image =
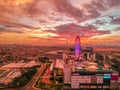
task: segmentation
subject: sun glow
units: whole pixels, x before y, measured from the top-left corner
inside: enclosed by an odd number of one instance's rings
[[[6,5],[11,6],[9,5],[13,6],[11,5],[17,5],[22,4],[27,2],[31,2],[33,0],[7,0],[7,3],[6,0],[0,0],[0,4],[2,5]]]
[[[58,36],[58,35],[53,33],[47,32],[48,33],[43,33],[33,34],[29,34],[33,37],[44,38],[48,38],[56,36]]]

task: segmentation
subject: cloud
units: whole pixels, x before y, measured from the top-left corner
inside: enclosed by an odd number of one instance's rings
[[[6,27],[21,28],[25,28],[32,29],[38,29],[40,27],[35,27],[25,24],[24,24],[17,22],[4,20],[0,19],[0,24]]]
[[[105,9],[101,3],[102,2],[97,1],[93,1],[89,3],[83,4],[83,8],[85,8],[87,14],[85,14],[86,18],[86,19],[90,19],[95,18],[101,15],[101,11],[105,10]]]
[[[0,2],[0,8],[1,6],[0,13],[2,13],[2,15],[1,16],[6,18],[8,20],[15,19],[15,20],[24,16],[26,16],[33,19],[37,19],[41,24],[43,20],[46,24],[47,23],[45,19],[50,16],[53,15],[55,15],[55,13],[59,13],[60,16],[61,14],[66,16],[79,22],[84,22],[86,20],[93,19],[100,16],[102,12],[103,12],[108,9],[113,7],[119,5],[120,0],[91,0],[91,2],[82,4],[81,6],[82,8],[75,7],[74,4],[73,6],[69,0],[24,0],[26,1],[10,0],[12,1],[7,1],[2,4]],[[54,22],[55,18],[56,17],[53,17],[51,21],[53,20]],[[17,18],[11,17],[13,16],[17,16]],[[83,1],[79,1],[77,2],[81,2]],[[43,17],[42,19],[41,21],[41,17]],[[0,0],[3,1],[5,0]],[[15,4],[18,3],[20,4]],[[44,21],[43,19],[44,17]]]
[[[51,10],[52,10],[49,2],[46,2],[49,0],[25,0],[21,1],[21,0],[20,1],[16,0],[11,0],[4,2],[4,0],[0,0],[1,1],[0,4],[0,24],[5,26],[8,27],[6,26],[11,27],[15,27],[19,28],[21,27],[28,28],[32,30],[33,29],[38,29],[39,27],[38,25],[42,23],[46,23],[49,21],[45,18],[50,15],[48,15],[49,11],[51,14]],[[32,25],[30,24],[33,23]],[[22,23],[21,21],[22,19]],[[17,4],[18,3],[20,4]],[[33,21],[35,22],[32,22]]]
[[[30,2],[20,5],[19,6],[24,14],[26,14],[30,16],[30,17],[34,17],[38,15],[42,16],[40,15],[44,15],[48,13],[50,13],[48,12],[52,9],[51,8],[50,4],[48,0],[32,0],[32,2]]]
[[[96,24],[98,27],[98,25],[101,26],[106,24],[104,23],[108,23],[106,21],[98,20],[97,20],[93,23]]]
[[[54,40],[56,38],[45,38],[32,36],[27,37],[33,39],[45,40]]]
[[[83,21],[97,17],[101,15],[101,12],[99,11],[105,10],[105,8],[102,4],[100,0],[100,2],[98,1],[93,1],[89,3],[85,4],[82,5],[82,8],[75,7],[68,1],[70,0],[52,0],[54,4],[54,5],[56,8],[57,12],[63,13],[64,14],[69,17],[74,19],[79,22],[83,22]],[[105,0],[101,0],[103,1]]]
[[[8,32],[9,33],[11,32],[16,33],[20,33],[18,34],[23,33],[25,33],[23,31],[12,29],[8,29],[0,27],[0,34],[2,34],[4,32]]]
[[[111,24],[120,24],[120,17],[118,18],[113,19],[115,18],[113,18],[111,22]]]
[[[97,17],[101,16],[102,12],[104,12],[109,9],[113,7],[115,7],[119,5],[120,5],[119,2],[120,4],[120,0],[91,0],[91,2],[80,4],[81,8],[73,6],[71,2],[68,0],[51,0],[53,1],[53,5],[55,6],[57,12],[61,13],[69,17],[74,19],[79,22],[82,22],[86,20],[93,19]],[[83,1],[78,1],[78,3],[81,2]]]
[[[75,18],[77,20],[81,21],[81,18],[80,17],[84,18],[83,17],[83,11],[78,8],[73,7],[69,1],[67,0],[52,0],[54,5],[56,8],[57,12],[65,14],[70,17]]]
[[[118,7],[116,6],[120,5],[120,0],[89,0],[91,1],[85,0],[87,2],[83,3],[80,3],[83,1],[79,0],[76,0],[77,3],[78,1],[77,5],[74,3],[73,3],[75,0],[0,0],[0,26],[0,32],[4,33],[5,32],[24,33],[26,29],[32,31],[26,34],[29,35],[33,36],[34,39],[35,37],[49,39],[47,38],[53,39],[57,39],[62,40],[68,38],[68,37],[72,39],[76,35],[80,35],[82,39],[83,38],[89,38],[95,36],[105,35],[107,34],[112,35],[112,31],[110,32],[109,30],[105,30],[105,25],[107,26],[106,23],[109,24],[120,24],[120,22],[119,18],[114,18],[114,13],[112,8],[115,7],[114,9],[118,9]],[[113,13],[109,15],[111,15],[111,19],[112,19],[111,23],[107,22],[107,18],[104,15],[105,12],[108,13]],[[41,33],[39,34],[34,33],[34,30],[37,31],[41,30]],[[98,20],[100,17],[104,17],[104,20],[102,19],[96,21],[96,17]],[[104,30],[98,30],[99,27],[102,27]],[[80,26],[80,25],[82,23],[86,26]],[[90,21],[89,25],[87,24],[85,24],[89,22]],[[92,20],[95,21],[97,22],[92,22]],[[54,36],[51,34],[55,34]],[[25,28],[25,30],[22,29]],[[86,21],[89,20],[88,22]]]
[[[116,30],[114,31],[120,31],[120,27],[118,27],[114,29]]]
[[[68,24],[66,24],[55,27],[55,28],[57,31],[57,33],[62,34],[70,34],[75,32],[81,28],[79,25],[72,23]]]
[[[112,7],[120,5],[120,0],[106,0],[110,7]]]
[[[30,30],[33,29],[31,30],[35,29],[39,29],[39,27],[35,27],[28,25],[17,22],[4,20],[0,19],[0,32],[4,33],[5,32],[9,32],[20,33],[24,33],[25,31],[26,30]],[[26,28],[27,29],[25,29],[25,28]]]
[[[46,30],[43,32],[49,32],[58,34],[59,35],[54,38],[58,37],[63,38],[64,38],[68,36],[72,38],[72,37],[76,35],[80,35],[81,37],[86,38],[87,36],[87,38],[98,35],[110,34],[110,31],[108,30],[100,31],[102,30],[97,30],[97,28],[91,25],[85,26],[81,26],[74,23],[68,23],[70,24],[66,24],[55,27],[56,30]]]

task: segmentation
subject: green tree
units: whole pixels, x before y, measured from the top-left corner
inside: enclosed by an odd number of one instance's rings
[[[23,73],[20,77],[14,78],[13,83],[12,81],[12,86],[21,86],[25,85],[30,81],[32,77],[36,72],[37,67],[35,66],[36,67],[32,67],[28,69],[28,71]]]
[[[99,60],[103,60],[104,59],[103,55],[99,54],[101,53],[96,53],[96,59]]]
[[[49,62],[49,58],[47,57],[41,57],[40,56],[39,61],[46,63]]]

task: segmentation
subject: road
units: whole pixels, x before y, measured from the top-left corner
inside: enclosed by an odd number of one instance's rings
[[[48,84],[50,84],[49,77],[50,79],[50,67],[48,68],[47,69],[45,73],[42,77],[42,82]]]
[[[20,90],[41,90],[39,89],[34,87],[35,84],[41,75],[44,70],[46,66],[46,64],[42,64],[40,68],[37,73],[33,76],[32,80],[25,86]]]
[[[46,64],[42,64],[41,66],[35,75],[34,75],[29,83],[23,87],[12,88],[4,89],[0,89],[1,90],[40,90],[40,88],[35,88],[34,86],[36,82],[39,78],[44,70],[46,66]]]
[[[29,83],[20,89],[21,90],[41,90],[39,89],[34,87],[35,84],[41,75],[44,70],[46,66],[46,64],[41,64],[41,66],[35,75],[34,75]],[[38,54],[34,59],[35,62],[36,60],[39,56]],[[39,62],[38,61],[38,63],[39,63]]]
[[[33,61],[37,61],[36,62],[41,64],[41,66],[35,75],[32,77],[31,81],[29,81],[29,83],[23,87],[9,88],[4,89],[0,89],[1,90],[41,90],[39,89],[34,87],[34,86],[36,82],[39,78],[44,70],[46,66],[46,64],[41,63],[38,61],[38,57],[41,55],[39,54],[33,58]]]

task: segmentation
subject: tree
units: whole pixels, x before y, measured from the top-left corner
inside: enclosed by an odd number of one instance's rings
[[[96,53],[96,59],[99,60],[104,60],[103,54],[102,56],[100,53]]]
[[[49,59],[48,57],[41,57],[40,56],[39,61],[46,63],[50,60]]]
[[[53,75],[52,77],[51,75],[50,80],[52,80],[53,82],[54,78]]]
[[[63,81],[63,78],[62,77],[58,77],[59,84],[60,83],[64,82]]]
[[[13,86],[21,86],[25,85],[30,81],[32,77],[36,72],[37,67],[35,66],[30,68],[29,68],[27,72],[25,72],[19,77],[14,78],[13,82],[12,83]]]
[[[111,59],[107,56],[109,55],[105,55],[106,60],[110,60]]]

